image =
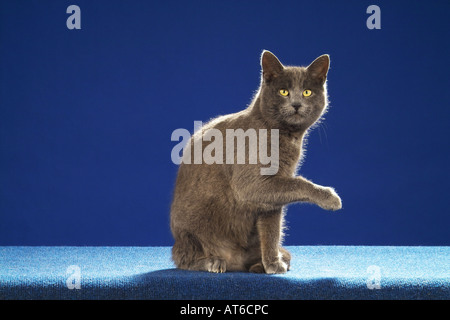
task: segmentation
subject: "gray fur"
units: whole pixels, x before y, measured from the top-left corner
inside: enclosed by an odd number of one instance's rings
[[[270,51],[264,51],[261,57],[262,73],[260,88],[249,106],[240,112],[216,118],[208,123],[192,137],[189,143],[192,147],[193,140],[201,138],[205,130],[212,127],[219,130],[225,135],[225,129],[279,129],[279,171],[274,175],[260,175],[261,164],[180,164],[171,209],[171,230],[175,240],[172,252],[172,258],[178,268],[213,272],[242,271],[273,273],[285,273],[289,268],[291,256],[282,246],[284,217],[284,206],[296,202],[307,202],[315,204],[326,210],[337,210],[341,208],[341,200],[333,188],[316,185],[295,173],[302,156],[302,143],[308,129],[325,113],[327,105],[326,78],[329,67],[329,58],[327,54],[317,58],[309,67],[284,67]],[[309,97],[303,97],[302,91],[309,88],[314,93]],[[289,96],[285,97],[278,92],[282,88],[290,90]],[[209,143],[203,141],[203,149]]]

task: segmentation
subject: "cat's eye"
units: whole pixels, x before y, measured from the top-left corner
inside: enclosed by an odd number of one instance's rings
[[[307,97],[311,96],[312,92],[312,91],[307,89],[305,90],[304,90],[302,94],[303,94],[303,96]]]
[[[289,91],[285,89],[282,89],[278,92],[283,96],[287,96],[289,93]]]

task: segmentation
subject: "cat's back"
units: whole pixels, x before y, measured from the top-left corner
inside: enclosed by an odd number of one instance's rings
[[[202,155],[206,146],[211,143],[205,136],[206,132],[211,129],[215,129],[221,135],[216,135],[212,140],[221,138],[223,143],[224,148],[226,144],[226,130],[240,128],[246,121],[247,113],[244,111],[217,117],[209,121],[190,138],[183,153],[183,160],[178,170],[171,208],[171,214],[172,224],[176,221],[176,225],[198,225],[204,218],[205,211],[214,212],[214,216],[226,209],[231,211],[237,205],[235,197],[230,185],[230,180],[232,172],[231,165],[225,163],[225,150],[223,150],[223,163],[206,164],[203,158],[199,161],[195,162],[195,148],[194,144],[200,142]]]
[[[196,132],[193,135],[188,142],[183,152],[183,160],[179,167],[175,189],[175,200],[177,194],[181,193],[185,194],[187,193],[207,191],[214,187],[215,191],[219,187],[226,187],[226,181],[229,177],[230,172],[230,168],[226,163],[226,135],[227,129],[236,129],[246,127],[248,112],[244,110],[239,112],[231,114],[216,117],[205,124]],[[209,163],[205,162],[204,153],[205,147],[211,143],[212,141],[218,143],[215,145],[222,148],[223,158],[221,163]],[[212,129],[216,130],[213,138],[204,136],[209,132],[210,134]],[[216,139],[222,140],[220,144]],[[200,149],[196,144],[201,145]]]

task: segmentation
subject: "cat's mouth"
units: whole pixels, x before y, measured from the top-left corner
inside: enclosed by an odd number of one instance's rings
[[[305,108],[296,109],[296,110],[290,108],[288,109],[283,110],[285,121],[286,121],[293,124],[297,124],[304,121],[309,118],[309,113],[307,109]]]
[[[288,115],[286,120],[292,124],[298,124],[302,123],[308,118],[308,114],[304,111],[306,110],[297,110],[292,112]]]
[[[302,114],[297,112],[294,112],[288,116],[285,121],[288,123],[293,124],[298,124],[303,122],[305,118],[306,117]]]
[[[309,115],[306,114],[306,112],[302,112],[298,110],[296,110],[296,112],[295,110],[291,116],[295,117],[296,118],[305,118]]]

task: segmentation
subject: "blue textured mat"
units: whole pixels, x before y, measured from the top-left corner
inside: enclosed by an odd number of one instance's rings
[[[0,299],[450,299],[450,247],[373,247],[331,246],[296,246],[288,248],[292,254],[291,271],[282,275],[268,275],[241,273],[212,274],[205,272],[184,271],[175,269],[170,259],[170,247],[0,247]]]

